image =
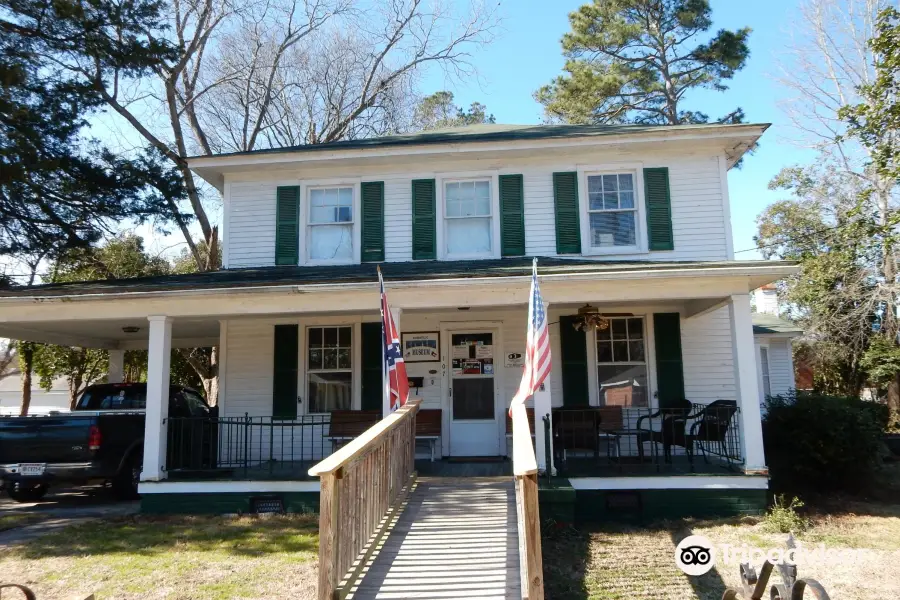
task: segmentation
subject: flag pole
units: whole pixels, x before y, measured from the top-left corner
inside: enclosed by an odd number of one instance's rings
[[[376,266],[379,283],[379,300],[381,319],[381,347],[382,359],[381,363],[382,367],[382,418],[386,417],[390,412],[390,403],[389,380],[387,369],[387,363],[386,348],[387,340],[385,326],[386,321],[384,311],[385,304],[384,301],[384,287],[383,276],[379,265]]]

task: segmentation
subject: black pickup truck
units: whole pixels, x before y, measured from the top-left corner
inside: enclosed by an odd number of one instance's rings
[[[73,413],[52,413],[46,416],[0,417],[0,477],[10,497],[19,502],[35,502],[45,495],[50,485],[58,483],[78,484],[101,480],[111,482],[116,493],[122,497],[135,497],[142,463],[146,397],[146,384],[136,383],[90,385],[80,396]],[[209,417],[211,410],[199,393],[187,387],[171,386],[169,415],[175,417]]]

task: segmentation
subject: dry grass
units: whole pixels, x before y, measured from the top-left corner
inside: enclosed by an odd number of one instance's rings
[[[556,600],[631,600],[635,599],[670,600],[719,600],[726,586],[739,586],[739,559],[722,565],[721,556],[716,568],[701,577],[688,577],[675,567],[674,550],[678,542],[689,534],[704,535],[716,545],[749,546],[766,548],[783,548],[787,535],[768,533],[760,519],[747,519],[669,522],[647,527],[608,527],[582,532],[571,530],[547,534],[544,543],[545,570],[547,581],[547,597]],[[817,579],[826,587],[832,597],[844,600],[873,600],[900,596],[900,506],[882,506],[867,514],[838,514],[814,516],[812,528],[797,539],[807,547],[824,546],[831,549],[867,549],[864,560],[851,563],[838,557],[829,558],[818,564],[799,566],[800,575]],[[774,575],[770,582],[780,584],[780,577]]]
[[[80,593],[94,592],[98,599],[134,600],[153,599],[182,600],[267,599],[272,598],[311,599],[315,597],[315,560],[318,542],[316,518],[305,516],[278,516],[269,518],[187,517],[158,517],[136,516],[81,524],[4,550],[0,554],[0,572],[3,580],[29,585],[41,598],[58,598]]]

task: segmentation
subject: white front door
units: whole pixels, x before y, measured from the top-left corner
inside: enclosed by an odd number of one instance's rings
[[[447,354],[450,358],[450,368],[447,391],[450,414],[450,456],[496,456],[500,454],[500,440],[496,402],[497,395],[495,374],[497,350],[495,346],[497,339],[495,331],[450,331],[446,337],[448,345]]]

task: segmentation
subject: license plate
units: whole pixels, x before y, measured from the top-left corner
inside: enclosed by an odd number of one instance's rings
[[[44,474],[45,466],[47,466],[43,463],[21,463],[19,466],[19,475],[26,476],[40,476]]]

